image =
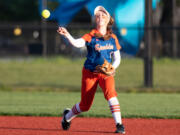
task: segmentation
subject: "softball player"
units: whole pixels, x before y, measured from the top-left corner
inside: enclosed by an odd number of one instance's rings
[[[67,30],[63,27],[59,27],[57,31],[59,34],[67,38],[72,45],[78,48],[86,46],[88,51],[87,58],[84,64],[82,71],[82,76],[81,97],[81,101],[73,106],[72,109],[65,109],[63,113],[63,118],[61,123],[64,130],[68,130],[71,124],[71,120],[81,113],[89,110],[92,104],[94,97],[98,84],[101,88],[104,94],[105,99],[108,101],[111,112],[116,124],[116,133],[125,134],[125,130],[122,121],[121,117],[120,106],[117,98],[117,94],[115,90],[115,82],[113,77],[115,70],[119,65],[121,60],[120,51],[119,51],[121,47],[116,36],[112,32],[112,26],[114,22],[113,19],[105,8],[101,6],[97,6],[94,11],[95,18],[96,24],[96,29],[94,29],[89,33],[85,34],[82,38],[74,39]],[[110,63],[112,63],[113,70],[109,76],[102,73],[97,72],[96,67],[98,65],[102,62],[102,59],[106,59]]]

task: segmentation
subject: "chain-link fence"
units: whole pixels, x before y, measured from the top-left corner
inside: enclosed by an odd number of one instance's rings
[[[84,56],[86,53],[86,48],[77,49],[68,44],[68,42],[60,36],[58,34],[56,31],[58,27],[57,23],[47,22],[46,27],[42,27],[41,23],[12,23],[0,24],[0,56],[11,56],[16,55],[20,56],[39,55],[43,55],[44,46],[43,43],[43,32],[47,33],[46,34],[45,42],[47,45],[45,49],[46,50],[45,55],[49,56],[50,55],[59,55],[59,54],[63,55],[80,56]],[[156,57],[180,57],[180,48],[179,44],[180,36],[180,31],[179,27],[174,28],[170,26],[159,26],[151,28],[153,35],[152,54]],[[74,37],[78,38],[89,32],[94,27],[90,24],[72,24],[66,27]],[[139,51],[136,56],[143,57],[144,51],[144,40],[141,41]],[[135,29],[141,31],[145,28],[137,27],[139,28],[126,28],[128,32],[128,30]]]

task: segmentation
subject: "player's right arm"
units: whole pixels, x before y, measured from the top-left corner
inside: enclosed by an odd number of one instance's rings
[[[69,42],[75,47],[80,48],[85,46],[86,41],[82,38],[74,39],[71,35],[67,30],[67,29],[63,27],[59,27],[57,31],[58,33],[68,39]]]

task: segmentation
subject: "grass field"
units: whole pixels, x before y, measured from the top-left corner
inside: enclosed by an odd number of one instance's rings
[[[21,59],[23,58],[9,59],[0,59],[0,89],[4,90],[5,89],[26,89],[24,90],[31,89],[40,90],[45,89],[52,90],[58,89],[63,90],[61,89],[70,90],[79,90],[81,83],[81,72],[85,58],[77,59],[71,59],[60,57],[56,57],[48,58],[44,59],[40,57],[35,58],[31,57],[32,58],[27,58]],[[162,91],[165,90],[174,91],[172,90],[180,91],[180,60],[176,59],[176,60],[166,58],[162,59],[154,59],[153,72],[154,70],[153,77],[154,89]],[[143,59],[133,58],[131,59],[122,59],[121,64],[118,68],[115,77],[117,90],[136,90],[143,89],[144,78],[143,74],[144,70]]]
[[[84,59],[72,59],[60,57],[45,58],[38,57],[30,58],[0,59],[0,115],[18,115],[49,116],[61,116],[63,109],[67,107],[71,108],[76,103],[80,101],[81,73],[84,61]],[[154,87],[149,90],[143,87],[143,60],[138,58],[134,59],[122,59],[121,65],[118,67],[115,78],[116,82],[116,88],[119,93],[119,99],[121,106],[122,116],[128,118],[136,117],[151,118],[175,118],[180,119],[180,110],[179,106],[180,100],[180,68],[180,60],[174,60],[165,58],[163,59],[154,59],[153,71]],[[98,117],[111,117],[111,114],[108,105],[99,89],[98,89],[93,106],[90,111],[81,115],[81,116]]]
[[[41,92],[39,91],[33,92],[17,91],[0,91],[1,98],[0,99],[0,115],[12,115],[35,116],[61,116],[63,110],[67,107],[71,108],[74,104],[80,101],[80,92]],[[173,118],[180,119],[180,109],[179,105],[180,101],[180,94],[174,94],[152,93],[119,93],[118,96],[120,102],[122,115],[125,118]],[[111,117],[111,113],[109,109],[107,101],[104,98],[103,94],[98,90],[95,97],[94,103],[89,111],[82,114],[81,116],[92,117]]]

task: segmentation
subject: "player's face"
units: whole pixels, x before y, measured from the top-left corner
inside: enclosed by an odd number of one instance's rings
[[[101,11],[100,11],[96,14],[95,18],[96,16],[96,24],[99,26],[107,26],[108,22],[108,18],[107,14]]]

